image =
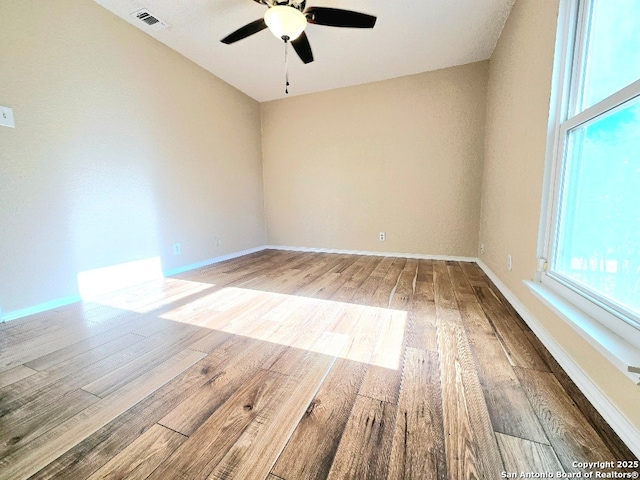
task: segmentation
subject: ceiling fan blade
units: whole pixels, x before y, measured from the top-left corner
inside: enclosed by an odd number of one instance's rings
[[[242,27],[221,40],[221,42],[227,44],[231,44],[263,30],[267,28],[267,26],[263,18],[261,18]]]
[[[309,7],[304,12],[309,23],[313,24],[337,27],[366,28],[373,28],[376,22],[376,17],[358,12],[340,9],[321,7]]]
[[[310,63],[314,60],[312,51],[307,37],[305,33],[306,32],[302,32],[299,37],[292,41],[291,43],[294,49],[302,61],[306,64]]]

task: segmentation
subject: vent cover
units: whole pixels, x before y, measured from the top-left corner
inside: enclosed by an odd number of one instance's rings
[[[168,27],[168,24],[159,19],[154,15],[146,9],[142,9],[132,13],[131,16],[135,17],[140,21],[145,23],[146,25],[155,30],[163,29]]]

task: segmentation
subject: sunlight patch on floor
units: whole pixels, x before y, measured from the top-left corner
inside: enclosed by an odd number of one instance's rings
[[[248,337],[263,341],[268,341],[333,356],[336,343],[344,342],[338,357],[394,369],[399,367],[407,321],[407,313],[403,311],[276,293],[233,287],[226,287],[196,301],[204,308],[196,308],[189,304],[163,314],[162,319],[184,322]]]
[[[175,308],[183,308],[182,305],[196,304],[196,301],[205,296],[202,292],[215,289],[215,285],[199,282],[166,278],[159,278],[119,291],[96,296],[88,298],[90,301],[115,308],[141,313],[148,313],[158,309],[170,308],[171,304],[177,303],[182,306]]]
[[[391,369],[401,368],[402,348],[408,317],[407,312],[403,311],[237,287],[218,288],[211,284],[171,278],[166,278],[100,297],[92,300],[116,308],[143,313],[162,309],[159,318],[249,337],[256,340],[274,343]]]

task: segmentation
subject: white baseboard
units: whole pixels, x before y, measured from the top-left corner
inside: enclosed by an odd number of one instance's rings
[[[571,379],[620,438],[635,455],[640,459],[640,431],[630,423],[626,417],[579,366],[573,359],[555,340],[521,302],[491,270],[486,264],[479,259],[475,259],[477,263],[519,314]]]
[[[5,313],[2,314],[1,322],[4,322],[13,320],[57,308],[73,303],[81,301],[81,295],[72,295],[38,304],[30,307]]]
[[[374,256],[391,257],[418,259],[454,261],[476,262],[476,257],[453,256],[437,255],[413,254],[406,253],[384,252],[365,251],[353,250],[331,249],[319,248],[301,247],[285,246],[269,245],[265,248],[270,249],[290,251],[321,253],[346,254]]]
[[[61,307],[73,303],[81,301],[83,299],[79,294],[52,300],[26,308],[9,312],[2,313],[1,322],[9,321]],[[173,275],[216,263],[235,258],[266,249],[265,245],[241,251],[232,253],[191,264],[162,272],[165,277]]]
[[[264,245],[228,254],[187,265],[162,272],[164,277],[175,275],[199,268],[243,256],[270,248]]]
[[[266,245],[260,246],[228,254],[168,270],[162,272],[164,277],[175,275],[206,266],[253,253],[267,249],[283,250],[307,252],[347,254],[377,256],[386,256],[404,258],[461,261],[475,261],[475,257],[433,255],[381,252],[351,250],[329,249],[325,249],[301,247]],[[56,299],[22,309],[4,313],[0,317],[1,322],[9,321],[49,310],[77,302],[83,300],[79,294],[67,297]]]

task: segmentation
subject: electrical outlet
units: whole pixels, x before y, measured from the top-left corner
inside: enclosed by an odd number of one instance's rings
[[[216,236],[215,238],[214,236],[214,245],[216,246],[220,246],[222,243],[222,241],[220,237]]]
[[[14,119],[13,112],[12,108],[8,107],[0,106],[0,126],[4,126],[12,128],[15,128],[15,124]]]
[[[481,243],[479,247],[480,253],[483,254],[484,254],[485,250],[484,243]]]
[[[180,255],[181,253],[181,247],[180,243],[174,243],[173,246],[173,254],[176,255]]]
[[[512,271],[512,257],[509,253],[509,255],[507,255],[507,269],[508,271]]]
[[[384,232],[379,232],[379,241],[384,242],[386,239],[386,233]]]

